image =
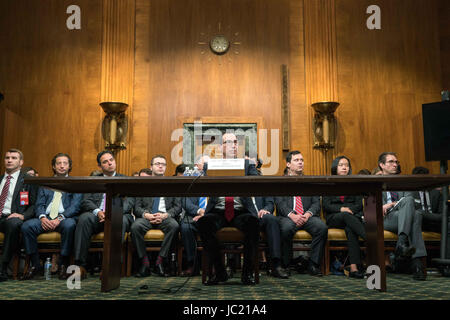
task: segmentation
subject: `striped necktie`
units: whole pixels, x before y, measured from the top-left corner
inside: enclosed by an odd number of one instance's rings
[[[6,202],[7,197],[9,192],[10,181],[12,177],[11,175],[8,175],[5,182],[4,186],[0,195],[0,216],[3,212],[4,206]]]
[[[205,209],[206,208],[206,204],[207,198],[205,197],[200,197],[199,200],[199,206],[201,209]]]
[[[390,194],[391,194],[391,198],[392,202],[398,201],[399,200],[399,196],[397,192],[395,192],[391,191]]]
[[[295,209],[294,209],[297,214],[304,214],[304,211],[301,198],[300,196],[295,196]]]

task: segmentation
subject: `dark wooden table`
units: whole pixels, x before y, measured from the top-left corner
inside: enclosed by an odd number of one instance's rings
[[[54,177],[43,178],[39,177],[30,177],[25,179],[25,183],[34,184],[71,193],[106,193],[106,215],[104,233],[103,269],[101,291],[105,292],[118,288],[120,284],[121,262],[121,249],[122,209],[116,196],[176,196],[180,197],[195,196],[288,196],[301,195],[305,196],[320,195],[349,195],[356,194],[369,196],[365,212],[366,241],[369,265],[380,265],[381,277],[381,291],[386,291],[386,276],[384,264],[384,237],[382,207],[382,191],[412,191],[429,189],[450,184],[450,175],[410,175],[388,176],[355,176],[308,176],[296,177],[262,176],[227,177],[77,177],[58,178]]]

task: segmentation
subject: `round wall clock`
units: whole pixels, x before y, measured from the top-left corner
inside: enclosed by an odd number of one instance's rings
[[[210,48],[212,52],[218,55],[220,55],[225,54],[228,50],[230,46],[230,43],[226,37],[222,35],[218,35],[211,39],[210,44]]]

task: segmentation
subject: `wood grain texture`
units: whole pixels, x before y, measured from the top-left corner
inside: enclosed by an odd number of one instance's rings
[[[103,16],[102,63],[101,101],[123,102],[129,104],[125,113],[129,124],[133,122],[133,110],[134,74],[135,28],[135,0],[105,0],[103,4]],[[131,160],[130,145],[134,142],[130,138],[130,131],[133,128],[129,126],[126,143],[127,149],[119,151],[116,155],[117,171],[128,174],[131,170]],[[105,114],[103,112],[101,122]],[[105,143],[103,139],[103,148]]]
[[[69,16],[65,11],[74,1],[49,0],[44,2],[20,0],[16,1],[9,0],[0,2],[0,87],[6,98],[0,105],[3,114],[1,126],[2,154],[10,147],[20,148],[25,154],[25,166],[34,166],[43,176],[52,174],[50,162],[56,152],[67,152],[72,156],[74,165],[72,175],[87,174],[96,168],[95,156],[100,142],[99,120],[101,111],[98,105],[100,97],[102,8],[102,0],[80,0],[75,3],[81,7],[81,30],[67,30],[66,20]],[[1,166],[2,172],[4,168],[2,160]]]
[[[289,69],[291,150],[298,149],[304,154],[307,174],[328,174],[332,157],[343,154],[351,159],[354,171],[375,168],[379,153],[388,150],[397,152],[404,173],[410,173],[415,165],[427,166],[434,173],[439,173],[439,163],[425,163],[421,109],[423,103],[440,101],[440,90],[450,87],[449,4],[448,0],[377,0],[381,10],[381,30],[366,29],[367,7],[374,3],[368,0],[153,0],[49,0],[42,2],[27,0],[4,0],[0,4],[0,90],[6,97],[0,104],[0,152],[12,147],[23,149],[26,164],[35,167],[43,175],[51,175],[50,160],[56,152],[68,152],[74,160],[73,175],[86,175],[97,168],[95,156],[105,146],[101,136],[101,123],[104,114],[98,103],[107,100],[121,100],[129,104],[128,149],[118,154],[119,171],[127,175],[148,165],[153,154],[162,153],[169,158],[168,174],[172,174],[176,165],[170,159],[171,150],[180,141],[171,141],[171,133],[182,125],[184,119],[202,119],[206,121],[237,121],[244,118],[258,124],[258,129],[281,129],[281,85],[280,66],[285,63]],[[326,156],[312,149],[312,103],[322,100],[337,100],[341,104],[336,113],[338,124],[337,147]],[[225,35],[233,42],[230,51],[222,56],[213,55],[206,44],[212,36],[220,33]],[[72,4],[81,6],[82,30],[66,29],[66,8]],[[279,173],[285,168],[280,134],[278,155]]]
[[[178,128],[177,117],[207,117],[222,118],[226,116],[249,118],[257,116],[264,118],[266,129],[281,129],[281,86],[280,65],[287,64],[289,57],[289,1],[259,0],[224,0],[216,1],[172,0],[170,1],[137,1],[136,34],[136,72],[134,109],[136,122],[133,122],[135,140],[148,142],[141,148],[133,148],[132,153],[138,152],[140,156],[133,164],[139,166],[148,165],[152,156],[159,153],[170,156],[172,149],[177,142],[170,141],[172,131]],[[231,42],[231,47],[228,53],[222,56],[215,55],[208,49],[208,42],[215,34],[224,34]],[[173,173],[176,164],[168,158],[168,174]],[[148,153],[142,158],[144,149]]]
[[[341,105],[337,111],[339,126],[337,154],[345,154],[352,160],[354,173],[363,168],[371,169],[377,166],[378,155],[384,151],[397,151],[403,173],[410,173],[414,166],[421,165],[429,167],[434,173],[438,173],[436,164],[426,163],[424,155],[422,120],[421,113],[421,104],[440,100],[441,76],[439,48],[439,31],[437,23],[437,1],[403,0],[377,2],[381,10],[381,30],[370,30],[366,28],[366,8],[372,3],[368,1],[358,1],[336,0],[338,93]]]
[[[317,1],[305,1],[304,10],[304,19],[305,27],[304,31],[305,41],[305,73],[307,98],[306,100],[307,108],[306,113],[311,125],[314,115],[314,111],[311,106],[313,103],[327,101],[339,101],[338,90],[337,69],[336,26],[335,0],[319,0]],[[311,159],[309,166],[312,173],[321,175],[329,173],[329,165],[335,154],[335,149],[331,149],[326,152],[320,149],[312,149],[312,142],[309,145]],[[312,127],[310,124],[308,135],[311,142],[313,138]]]
[[[439,21],[440,48],[440,53],[441,57],[440,62],[441,62],[442,78],[442,88],[450,91],[450,17],[450,1],[444,0],[439,0],[439,7],[438,11]]]

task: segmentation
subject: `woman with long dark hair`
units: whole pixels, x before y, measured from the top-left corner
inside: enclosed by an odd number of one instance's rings
[[[358,267],[361,263],[361,254],[359,244],[359,237],[365,240],[365,229],[362,221],[363,211],[363,196],[342,196],[327,196],[323,197],[323,209],[327,225],[331,228],[337,228],[345,230],[348,241],[348,246],[350,266],[350,272],[349,276],[355,278],[364,278],[364,273]],[[331,171],[332,175],[349,175],[352,173],[350,160],[344,156],[340,156],[332,161]]]

